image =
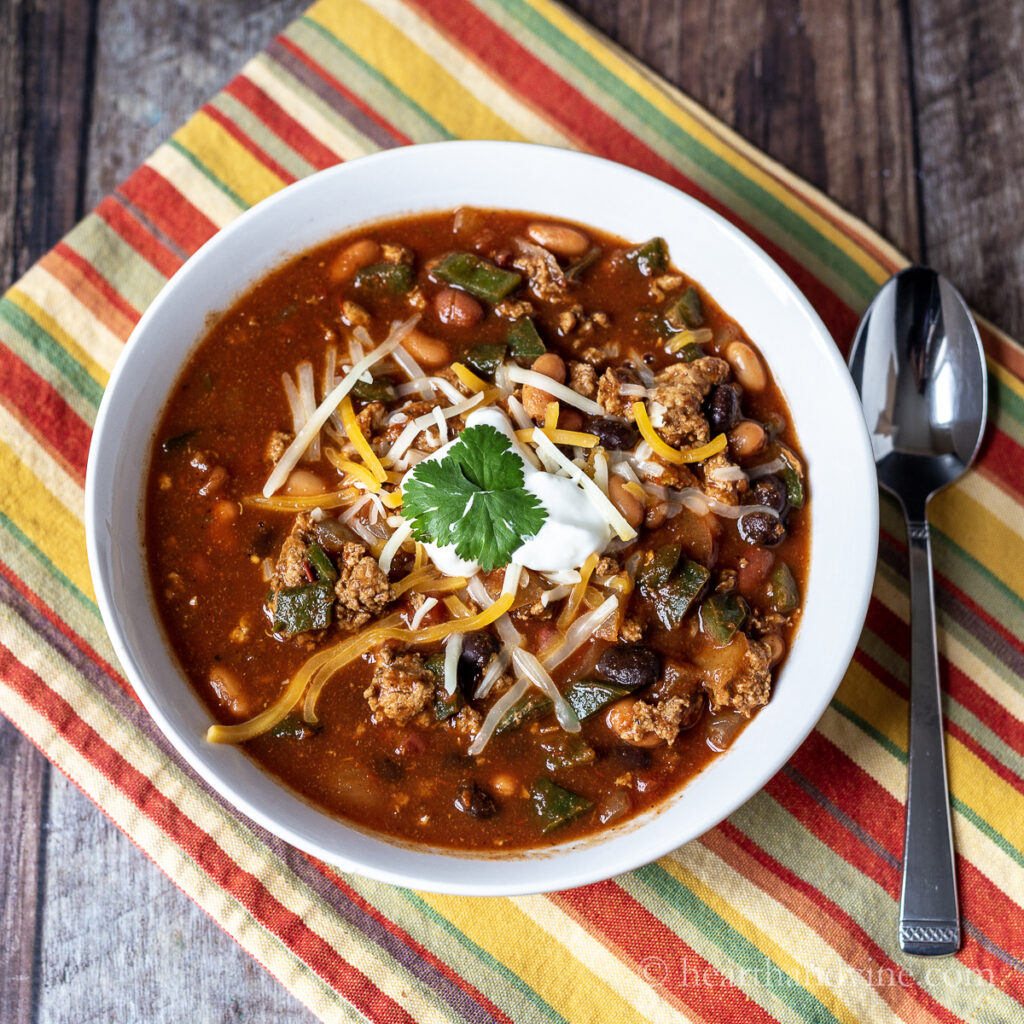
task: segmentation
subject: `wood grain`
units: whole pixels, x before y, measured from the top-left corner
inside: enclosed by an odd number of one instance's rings
[[[932,262],[951,277],[981,310],[1019,337],[1024,335],[1024,175],[1024,6],[1015,0],[853,0],[825,5],[804,0],[717,0],[712,5],[675,0],[568,0],[571,7],[776,159],[873,225],[910,256]],[[191,903],[10,725],[0,719],[0,1022],[309,1020],[309,1014]],[[305,6],[307,0],[218,0],[6,0],[0,3],[0,288],[12,282]]]

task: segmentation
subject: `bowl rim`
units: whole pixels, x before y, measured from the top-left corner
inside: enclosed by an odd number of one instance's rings
[[[337,867],[392,884],[458,895],[515,895],[553,891],[598,881],[649,863],[709,830],[756,794],[804,742],[832,698],[853,655],[866,613],[874,579],[878,529],[878,500],[873,457],[857,394],[839,350],[813,307],[784,271],[751,238],[698,200],[645,173],[590,154],[529,143],[486,141],[445,141],[383,151],[321,171],[284,188],[243,213],[207,241],[177,271],[143,313],[113,369],[96,417],[88,460],[85,489],[85,524],[89,564],[103,621],[124,672],[151,717],[181,757],[222,797],[273,835]],[[105,487],[118,479],[116,410],[123,401],[122,384],[139,359],[151,329],[175,295],[251,225],[306,193],[373,172],[385,173],[401,164],[439,166],[448,160],[469,163],[475,160],[506,167],[525,160],[527,166],[573,167],[588,174],[617,176],[686,206],[741,251],[763,277],[785,292],[787,300],[806,323],[839,393],[838,398],[844,409],[855,403],[857,414],[846,455],[849,471],[871,485],[859,512],[855,545],[863,556],[845,585],[850,599],[846,621],[837,645],[830,648],[835,664],[815,699],[804,701],[798,729],[752,770],[745,785],[732,792],[720,810],[696,816],[689,836],[649,828],[695,781],[630,823],[624,835],[643,835],[649,842],[631,844],[639,849],[604,868],[592,857],[588,871],[558,870],[582,847],[607,846],[611,840],[608,831],[562,846],[521,851],[505,859],[430,848],[421,855],[438,857],[451,865],[450,875],[424,874],[350,856],[279,821],[225,779],[208,758],[200,757],[164,712],[124,632],[113,589],[111,558],[117,550],[103,535]],[[473,881],[458,877],[460,863],[539,864],[537,878],[524,871],[517,880]],[[153,415],[153,430],[175,380],[200,339],[192,339],[166,386],[162,405]],[[380,218],[368,218],[325,232],[325,240]],[[235,282],[234,298],[219,308],[221,312],[253,285],[254,280]],[[422,206],[406,211],[396,207],[388,217],[443,207]],[[287,258],[279,255],[264,266],[261,277]],[[300,801],[304,799],[259,768],[260,772]],[[408,845],[381,840],[392,851]],[[525,209],[495,202],[491,208]],[[358,833],[362,830],[343,821],[344,829]],[[321,818],[338,820],[317,809]]]

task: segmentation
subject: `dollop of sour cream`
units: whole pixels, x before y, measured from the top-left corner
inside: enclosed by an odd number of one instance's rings
[[[525,489],[535,495],[547,514],[541,529],[513,552],[512,561],[535,571],[549,572],[579,568],[592,553],[602,551],[612,538],[611,527],[583,490],[571,480],[536,468],[527,461],[509,420],[501,410],[491,407],[472,412],[466,419],[466,428],[483,424],[491,426],[509,439],[512,451],[522,463]],[[439,571],[450,576],[471,576],[480,569],[477,563],[460,558],[452,545],[424,544],[424,548]],[[430,455],[428,459],[443,459],[448,450],[457,442],[457,438]]]

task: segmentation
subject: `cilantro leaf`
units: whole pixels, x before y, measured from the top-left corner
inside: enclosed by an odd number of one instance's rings
[[[410,473],[403,486],[403,516],[411,522],[415,539],[443,545],[453,544],[459,558],[477,562],[485,571],[507,565],[515,549],[539,531],[547,515],[536,496],[525,489],[522,462],[512,449],[509,439],[491,425],[480,424],[464,430],[442,459],[420,462]]]

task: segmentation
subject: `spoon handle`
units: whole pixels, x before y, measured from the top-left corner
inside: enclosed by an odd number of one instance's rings
[[[926,518],[915,522],[908,517],[908,530],[911,625],[909,768],[899,934],[900,949],[909,954],[931,956],[955,953],[960,945],[960,928],[947,781],[937,655],[933,579],[929,527]]]

